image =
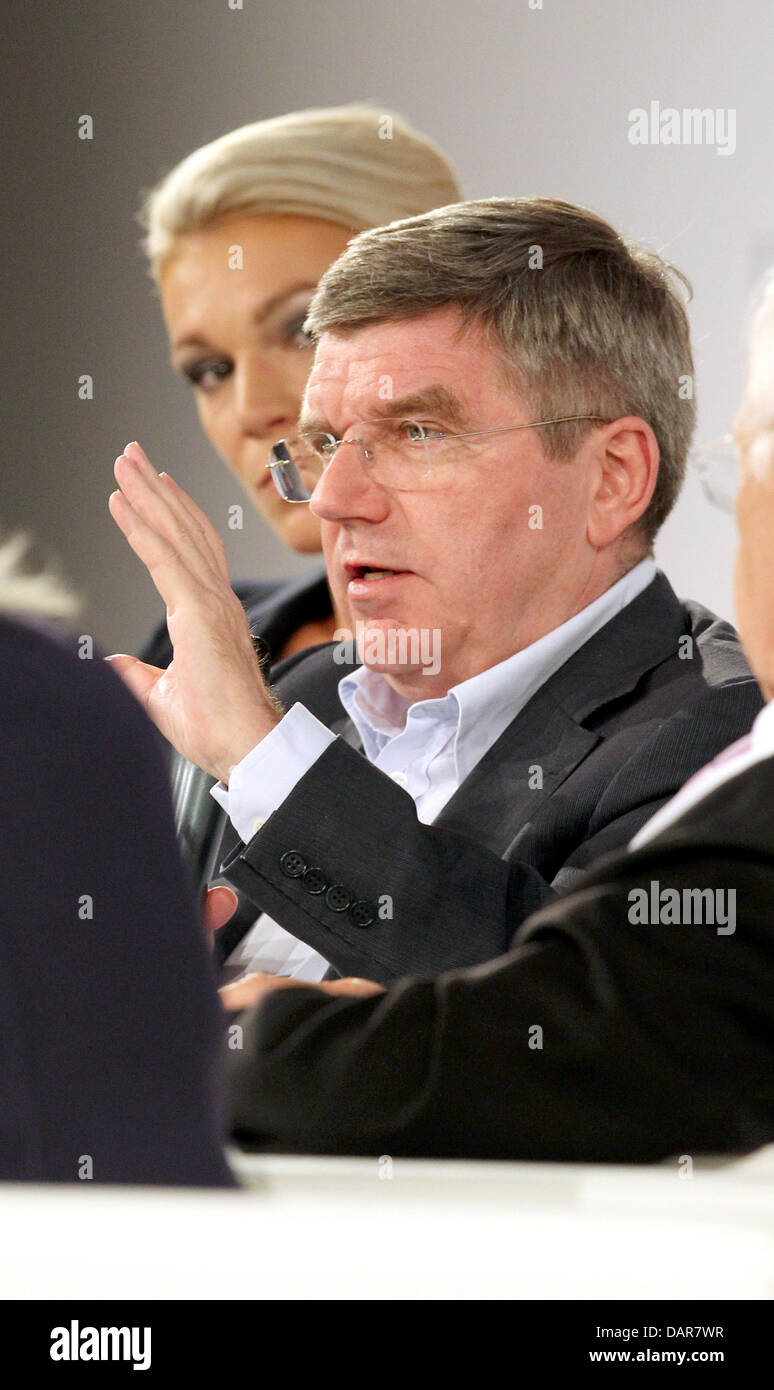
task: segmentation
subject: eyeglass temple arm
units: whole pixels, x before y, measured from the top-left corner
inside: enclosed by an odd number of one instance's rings
[[[553,418],[536,422],[528,422],[518,425],[484,430],[464,432],[440,436],[450,438],[463,438],[483,436],[551,425],[553,424],[581,420],[597,420],[603,423],[608,423],[604,417],[587,414],[579,414]],[[279,440],[272,448],[270,452],[272,456],[281,450],[285,458],[273,458],[265,465],[265,469],[271,469],[293,461],[285,444],[284,440]],[[339,439],[338,444],[345,442],[355,442],[355,440],[345,441]]]
[[[556,423],[560,423],[581,420],[596,420],[602,423],[611,423],[604,417],[587,414],[579,414],[553,418],[545,420],[506,427],[499,427],[494,429],[468,432],[446,436],[452,438],[463,438],[508,432],[551,425]]]

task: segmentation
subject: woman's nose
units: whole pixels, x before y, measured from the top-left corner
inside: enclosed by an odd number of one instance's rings
[[[256,358],[252,358],[236,367],[236,407],[240,428],[243,434],[263,439],[275,439],[295,429],[301,404],[300,397],[276,366]]]

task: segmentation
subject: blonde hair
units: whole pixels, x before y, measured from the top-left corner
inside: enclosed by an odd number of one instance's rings
[[[155,281],[178,236],[233,213],[283,213],[318,218],[360,231],[458,201],[463,195],[455,173],[443,151],[394,113],[359,103],[337,107],[299,111],[240,127],[189,154],[151,190],[145,190],[138,218],[145,231],[143,245]]]
[[[673,280],[690,289],[684,276],[657,255],[625,241],[604,219],[580,207],[550,198],[472,200],[361,233],[321,278],[304,327],[317,339],[326,331],[343,336],[369,324],[413,318],[451,304],[459,307],[463,324],[479,321],[502,359],[508,385],[522,396],[537,420],[577,414],[610,421],[633,413],[650,423],[660,449],[659,475],[651,502],[637,524],[650,543],[679,495],[696,414],[694,393],[680,390],[682,381],[694,382],[690,335],[684,301]],[[594,421],[588,421],[543,426],[540,433],[549,456],[571,460]]]
[[[80,606],[78,598],[68,590],[56,573],[49,570],[37,574],[24,572],[24,561],[29,549],[29,540],[24,534],[15,534],[0,545],[0,611],[22,614],[55,617],[74,617]]]

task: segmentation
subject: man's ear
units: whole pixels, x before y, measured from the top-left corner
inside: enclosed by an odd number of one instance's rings
[[[589,502],[587,537],[593,548],[605,549],[644,514],[651,500],[658,479],[659,448],[652,428],[641,417],[629,416],[620,418],[599,430],[593,439],[595,470],[595,484]]]

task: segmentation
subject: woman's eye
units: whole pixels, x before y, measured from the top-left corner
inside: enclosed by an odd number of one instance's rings
[[[184,375],[193,386],[207,393],[215,389],[230,373],[232,369],[229,362],[218,359],[197,363],[185,370]]]
[[[313,342],[309,334],[304,332],[304,324],[306,317],[306,310],[299,315],[295,316],[285,324],[282,333],[283,341],[296,348],[308,349],[313,347]]]

